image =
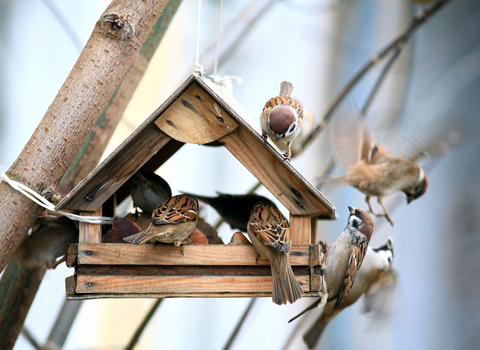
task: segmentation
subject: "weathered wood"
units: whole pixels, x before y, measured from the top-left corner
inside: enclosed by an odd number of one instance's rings
[[[149,0],[139,2],[130,0],[114,0],[100,18],[72,70],[30,139],[7,173],[9,177],[24,184],[39,193],[48,188],[55,189],[70,164],[116,88],[130,66],[168,0],[159,1]],[[43,209],[12,188],[3,181],[0,185],[1,210],[0,225],[0,271],[2,271],[36,218]]]
[[[234,265],[238,266],[247,265],[269,265],[269,261],[259,257],[256,263],[257,254],[252,246],[236,245],[187,245],[183,247],[183,256],[182,253],[182,248],[167,244],[148,244],[140,246],[136,246],[131,244],[122,244],[113,243],[109,244],[78,244],[77,265],[196,265]],[[309,265],[309,245],[301,245],[292,247],[289,260],[292,266]]]
[[[102,228],[100,224],[93,224],[85,222],[79,222],[79,243],[102,243]],[[102,207],[99,207],[96,212],[90,216],[102,216]],[[90,215],[90,213],[80,212],[80,216],[86,216]]]
[[[160,130],[154,123],[158,116],[176,100],[195,79],[193,74],[148,118],[116,149],[63,199],[56,207],[57,210],[62,209],[66,209],[94,211],[106,200],[145,163],[151,159],[160,149],[169,144],[172,139]],[[117,167],[128,166],[132,160],[136,164],[130,168],[128,173],[120,175],[119,182],[112,181],[108,176],[112,175],[117,175],[116,171],[112,171],[111,166],[116,165]],[[89,201],[84,197],[90,194],[95,194],[96,198]],[[99,180],[105,182],[103,187],[98,185]],[[125,154],[131,155],[125,159]],[[141,160],[136,159],[137,155]],[[174,146],[173,154],[176,150]]]
[[[71,295],[75,294],[76,284],[76,276],[70,276],[66,278],[65,283],[66,289],[66,293],[67,295]]]
[[[129,136],[120,147],[115,150],[101,165],[96,168],[68,195],[57,205],[56,209],[68,209],[84,211],[95,211],[146,162],[167,143],[172,139],[160,130],[155,125],[151,124],[144,128],[142,133],[134,133]]]
[[[316,235],[317,225],[317,221],[315,217],[311,217],[311,231],[310,244],[316,244],[317,242]]]
[[[235,130],[238,125],[232,118],[210,95],[202,86],[195,82],[175,101],[169,107],[155,122],[160,129],[172,138],[180,142],[198,144],[206,144],[217,140]]]
[[[111,275],[134,276],[271,276],[271,267],[262,265],[260,266],[222,266],[214,265],[210,266],[200,265],[193,265],[189,266],[179,265],[77,265],[76,273],[80,275]],[[292,266],[295,276],[310,276],[310,268],[307,264],[303,266]]]
[[[268,276],[163,276],[159,277],[153,276],[106,276],[84,275],[77,275],[76,293],[164,293],[168,294],[185,293],[245,293],[253,291],[271,293],[272,289],[272,277]],[[297,279],[303,291],[308,292],[309,286],[309,277],[300,275]]]
[[[294,215],[305,216],[321,216],[330,218],[334,210],[331,206],[327,207],[324,202],[329,203],[322,195],[304,180],[302,176],[294,170],[289,163],[284,161],[278,153],[272,149],[277,155],[266,149],[271,146],[267,144],[265,145],[258,134],[254,131],[249,131],[241,124],[234,132],[227,135],[219,140],[287,209]]]
[[[312,218],[307,216],[297,216],[290,214],[290,230],[292,238],[292,245],[306,244],[310,244],[311,242]]]
[[[316,244],[312,244],[310,247],[310,291],[321,291],[322,284],[323,278],[323,272],[320,267],[324,264],[325,257],[321,249],[320,245]]]
[[[76,266],[77,264],[78,248],[78,244],[70,244],[68,249],[67,256],[66,265],[69,267]]]
[[[67,295],[66,300],[85,300],[119,298],[152,298],[156,299],[161,298],[248,298],[271,297],[271,291],[269,292],[256,292],[234,293],[174,293],[114,293],[91,293]],[[324,294],[320,292],[304,292],[304,297],[320,297]]]

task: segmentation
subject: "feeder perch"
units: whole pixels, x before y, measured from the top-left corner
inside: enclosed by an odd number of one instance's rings
[[[322,296],[322,272],[320,268],[326,257],[320,246],[314,242],[316,221],[320,219],[335,219],[335,207],[270,145],[264,143],[259,133],[243,120],[231,106],[234,102],[230,96],[226,96],[215,83],[193,74],[136,130],[105,160],[100,164],[57,205],[56,209],[76,211],[83,215],[112,215],[116,203],[129,195],[129,178],[142,167],[155,171],[185,143],[208,145],[222,145],[258,179],[289,211],[292,240],[290,260],[294,273],[306,296]],[[75,267],[75,275],[66,279],[67,299],[171,297],[271,297],[272,287],[271,269],[268,260],[256,259],[256,253],[252,245],[186,245],[183,249],[164,244],[136,246],[125,243],[102,243],[101,225],[80,222],[80,232],[79,243],[70,246],[66,264]]]

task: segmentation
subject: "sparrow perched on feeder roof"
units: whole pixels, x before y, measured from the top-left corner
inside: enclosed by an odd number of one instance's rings
[[[294,275],[288,259],[291,246],[291,239],[289,223],[275,205],[270,202],[260,202],[252,209],[247,228],[248,235],[257,253],[264,258],[269,260],[271,264],[273,283],[272,299],[275,304],[282,305],[288,302],[293,303],[302,297],[303,292],[299,284]]]
[[[247,225],[251,211],[254,205],[259,202],[271,202],[268,198],[255,194],[238,195],[234,194],[225,194],[217,192],[218,196],[216,197],[203,196],[192,194],[188,194],[196,197],[197,199],[210,205],[217,211],[225,222],[229,224],[232,229],[238,229],[244,232],[247,232]]]
[[[366,195],[366,200],[370,212],[377,216],[385,216],[393,227],[393,223],[382,201],[389,195],[398,191],[405,192],[407,204],[420,197],[427,191],[428,181],[426,174],[416,163],[418,156],[409,159],[405,158],[394,157],[386,151],[383,145],[376,141],[374,136],[366,127],[359,113],[341,113],[332,123],[332,143],[334,159],[339,164],[347,171],[347,175],[334,178],[333,181],[342,181],[357,189]],[[376,197],[385,214],[375,214],[370,203],[370,197]]]
[[[140,207],[144,213],[152,213],[157,207],[161,203],[172,195],[171,189],[169,185],[163,178],[146,168],[141,168],[130,178],[130,194],[134,203],[135,208]]]
[[[198,212],[198,203],[196,198],[188,195],[182,194],[167,199],[154,210],[151,217],[152,221],[144,231],[138,233],[124,238],[125,241],[138,245],[144,244],[154,240],[164,243],[173,243],[177,248],[191,234],[197,224]]]
[[[324,276],[327,288],[327,298],[326,302],[330,302],[336,300],[332,308],[334,311],[338,309],[349,293],[354,283],[358,271],[362,265],[374,228],[374,222],[371,216],[366,211],[348,206],[350,213],[347,225],[345,229],[334,241],[327,249],[327,255],[325,265]],[[306,312],[323,305],[325,298],[319,298],[319,299],[290,320],[291,322]]]
[[[65,217],[48,216],[46,217],[41,217],[36,220],[34,225],[38,226],[25,240],[19,247],[14,254],[22,265],[29,268],[36,268],[45,267],[49,269],[53,269],[66,259],[65,257],[56,262],[56,258],[67,255],[69,244],[74,243],[78,243],[79,235],[78,225],[71,220]]]
[[[358,272],[350,292],[345,299],[335,311],[333,308],[335,304],[333,300],[326,304],[321,313],[303,336],[304,341],[309,349],[314,349],[325,328],[334,317],[344,309],[354,304],[363,294],[365,297],[366,312],[375,311],[379,313],[384,312],[387,303],[392,295],[396,285],[396,275],[392,267],[394,255],[392,241],[390,237],[385,245],[375,248],[369,247],[365,256],[363,263]]]
[[[294,87],[292,83],[283,80],[280,87],[280,95],[272,98],[268,100],[264,107],[260,117],[260,121],[262,130],[262,136],[265,142],[268,136],[277,143],[281,141],[287,145],[287,151],[284,155],[286,160],[290,160],[291,156],[291,149],[290,145],[300,132],[303,121],[303,110],[299,103],[290,97]]]

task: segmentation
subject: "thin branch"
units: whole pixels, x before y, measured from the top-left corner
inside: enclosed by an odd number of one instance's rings
[[[257,299],[252,297],[247,307],[242,315],[233,331],[224,347],[223,346],[223,350],[228,350],[230,349],[238,334],[244,322],[251,311],[252,308]]]
[[[164,299],[157,299],[154,303],[149,311],[135,332],[130,341],[126,347],[125,350],[133,350],[141,335],[150,320]]]
[[[41,348],[40,345],[31,332],[25,327],[21,330],[22,334],[32,346],[34,348],[38,350],[42,349]]]
[[[405,46],[412,34],[434,14],[451,0],[445,0],[437,2],[429,8],[425,8],[422,12],[415,16],[410,25],[404,32],[376,54],[357,72],[337,95],[330,105],[324,117],[316,126],[307,139],[305,139],[301,146],[302,151],[316,138],[330,120],[333,115],[333,113],[346,96],[367,72],[378,63],[393,50]]]

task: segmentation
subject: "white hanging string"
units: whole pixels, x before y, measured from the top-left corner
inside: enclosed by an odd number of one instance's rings
[[[108,217],[86,216],[82,216],[70,213],[63,211],[56,211],[54,205],[36,192],[24,185],[16,181],[11,180],[4,172],[0,174],[0,178],[7,183],[13,188],[21,193],[42,207],[51,211],[54,211],[67,217],[72,220],[85,222],[95,224],[111,224],[112,218]]]
[[[198,20],[197,37],[197,46],[195,67],[195,72],[201,76],[203,76],[204,71],[204,67],[199,63],[200,45],[200,39],[201,19],[201,0],[199,0]]]
[[[214,70],[213,75],[216,76],[217,74],[218,56],[219,50],[220,34],[220,30],[221,16],[222,6],[223,0],[219,0],[219,9],[217,25],[217,29],[216,48],[214,66]]]

